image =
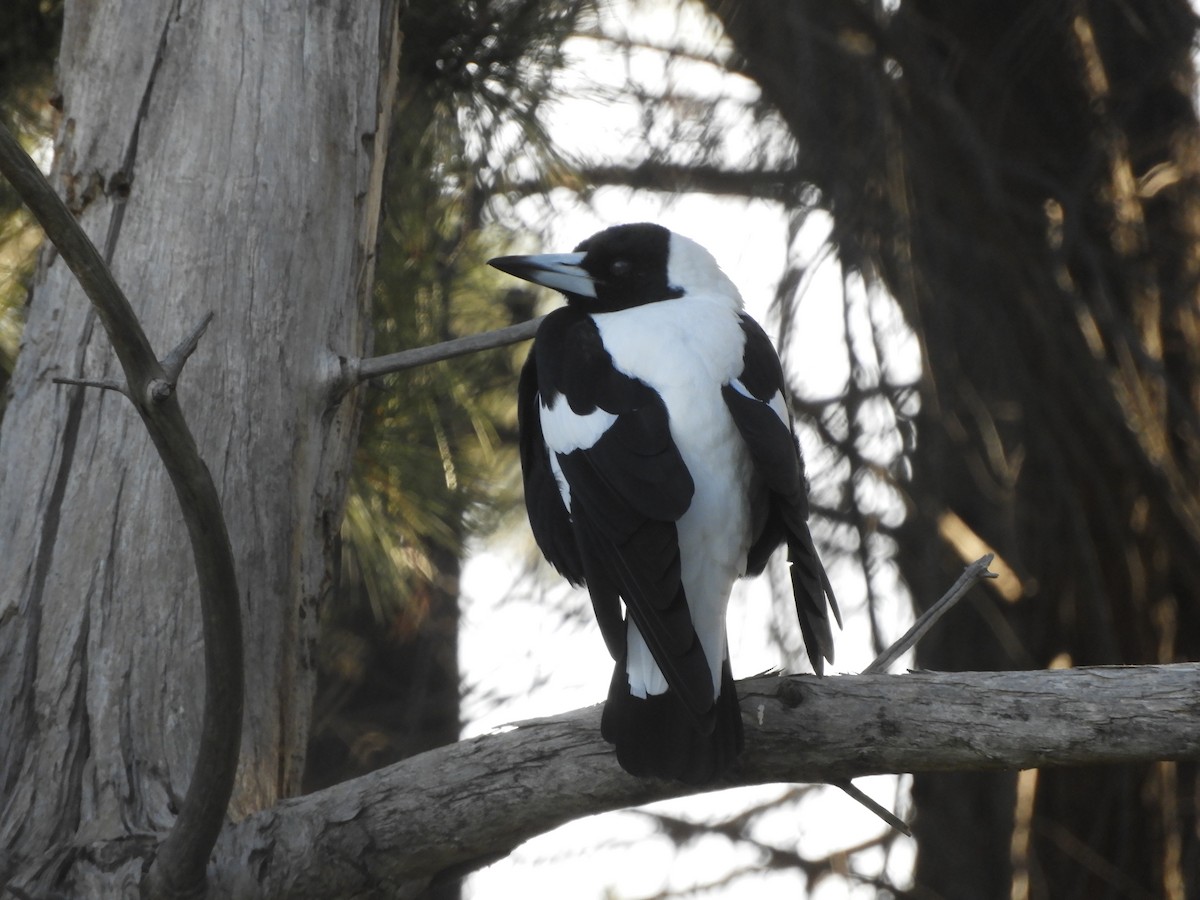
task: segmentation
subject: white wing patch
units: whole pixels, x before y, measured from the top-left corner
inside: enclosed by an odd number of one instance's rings
[[[553,474],[561,497],[568,512],[571,513],[571,493],[569,484],[566,479],[559,462],[557,453],[553,451],[548,451],[549,463]]]
[[[782,423],[790,429],[791,425],[791,416],[782,391],[776,391],[767,404],[775,413]],[[740,394],[750,399],[758,400],[744,385],[739,379],[735,379],[730,382],[730,386]]]
[[[550,407],[539,401],[540,417],[544,440],[548,453],[550,466],[567,511],[571,512],[571,495],[570,488],[559,463],[557,455],[592,447],[616,420],[617,416],[599,408],[586,415],[575,414],[563,395],[559,395]]]
[[[791,415],[782,391],[777,391],[771,399],[768,404],[784,425],[791,431]]]
[[[740,380],[741,379],[734,379],[729,384],[740,394],[749,399],[756,399]]]
[[[592,447],[617,419],[617,415],[598,408],[590,413],[581,415],[574,412],[561,393],[549,407],[540,402],[540,416],[545,444],[552,452],[567,453]]]

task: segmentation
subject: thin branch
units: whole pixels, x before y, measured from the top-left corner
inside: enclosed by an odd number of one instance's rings
[[[384,375],[406,370],[473,353],[509,345],[533,338],[543,318],[539,317],[534,319],[503,328],[462,337],[432,345],[401,351],[391,354],[359,360],[353,359],[344,361],[343,370],[333,388],[334,399],[338,399],[357,384]]]
[[[777,782],[837,782],[880,773],[996,770],[1197,758],[1200,754],[1200,663],[1176,665],[982,673],[915,673],[903,675],[761,677],[737,683],[748,741],[745,755],[731,776],[707,789]],[[228,827],[219,841],[210,877],[213,890],[223,896],[350,896],[365,892],[404,896],[447,869],[465,869],[507,853],[526,839],[581,816],[699,792],[679,783],[636,778],[623,772],[599,732],[599,705],[519,724],[504,731],[446,746],[325,790],[289,800]]]
[[[995,574],[987,569],[994,555],[988,554],[969,565],[945,594],[917,620],[909,630],[882,653],[863,671],[863,675],[882,674],[901,656],[910,649],[963,597],[976,582],[984,578],[996,578]],[[853,785],[848,778],[830,782],[884,821],[893,828],[908,836],[912,836],[911,830],[905,822]]]
[[[847,779],[843,780],[830,782],[830,784],[838,788],[878,817],[892,828],[912,838],[912,831],[905,822],[885,807],[877,802]]]
[[[149,406],[164,402],[172,394],[183,367],[198,345],[200,338],[206,330],[214,315],[211,311],[204,318],[199,325],[174,348],[160,363],[164,371],[164,378],[151,378],[146,387],[144,399]],[[51,383],[95,388],[116,392],[132,400],[128,386],[113,380],[102,380],[80,379],[68,377],[54,377]]]
[[[135,313],[96,248],[9,130],[0,124],[0,170],[32,212],[91,301],[109,337],[125,375],[126,391],[147,429],[171,479],[187,527],[197,569],[204,640],[206,686],[202,728],[191,780],[178,816],[147,875],[145,887],[150,895],[185,895],[202,887],[209,855],[221,829],[233,787],[240,746],[244,680],[240,603],[230,542],[216,489],[171,388],[170,367],[176,376],[188,352],[187,342],[199,339],[200,329],[167,358],[168,368],[158,361]]]
[[[185,364],[197,347],[201,338],[206,331],[214,316],[213,312],[209,311],[193,331],[188,335],[164,357],[161,364],[165,371],[168,382],[172,385],[176,384]]]
[[[86,379],[79,379],[68,377],[56,377],[52,379],[52,383],[66,385],[86,387],[112,391],[128,397],[128,393],[125,385],[115,381],[111,380],[98,381]]]
[[[988,567],[994,557],[989,553],[967,566],[951,588],[931,607],[922,614],[909,630],[862,671],[864,675],[878,674],[886,671],[890,665],[917,643],[933,626],[942,617],[980,580],[997,578],[996,574],[989,571]]]
[[[556,169],[540,177],[501,186],[503,192],[524,196],[543,193],[557,187],[566,187],[578,193],[601,187],[616,187],[674,193],[683,191],[742,198],[753,198],[792,203],[805,191],[808,183],[799,171],[791,168],[738,170],[712,165],[677,163],[653,160],[631,165],[580,164],[569,169]]]

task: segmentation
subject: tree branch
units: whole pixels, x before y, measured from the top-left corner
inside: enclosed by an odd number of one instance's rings
[[[571,169],[557,169],[537,178],[504,185],[502,191],[522,196],[542,193],[557,187],[566,187],[576,192],[583,192],[600,187],[616,187],[672,193],[695,192],[718,196],[762,199],[793,204],[809,183],[799,170],[790,168],[767,168],[739,170],[708,164],[690,164],[650,160],[631,165],[582,164]]]
[[[1200,664],[984,673],[914,673],[900,676],[762,677],[738,682],[748,747],[735,773],[710,788],[777,782],[836,782],[878,773],[984,770],[1198,758],[1200,750]],[[633,778],[622,771],[599,733],[600,706],[521,723],[507,731],[449,745],[320,792],[290,800],[227,828],[220,838],[209,882],[223,896],[346,896],[368,890],[406,897],[437,877],[461,874],[511,851],[520,842],[580,816],[697,792],[677,783]]]
[[[204,640],[206,683],[205,704],[197,755],[189,786],[178,816],[147,875],[146,890],[152,895],[186,895],[202,886],[208,857],[222,826],[233,787],[240,745],[244,681],[240,603],[230,542],[215,486],[190,432],[171,386],[202,332],[203,325],[169,355],[166,366],[158,361],[133,309],[98,251],[9,130],[0,124],[0,170],[33,213],[95,307],[125,374],[125,392],[139,413],[169,474],[188,530],[197,569]]]
[[[128,397],[128,392],[125,385],[113,380],[105,380],[101,381],[86,379],[79,379],[68,377],[55,377],[51,379],[52,383],[71,386],[86,387],[111,391]]]
[[[383,375],[406,370],[473,353],[508,345],[533,338],[544,316],[503,328],[462,337],[432,345],[410,349],[378,357],[344,360],[341,373],[333,386],[332,393],[335,400],[339,399],[349,390],[359,383]]]
[[[187,360],[196,349],[200,340],[214,317],[214,313],[210,311],[203,318],[193,331],[182,340],[161,362],[169,383],[173,386],[177,381]]]

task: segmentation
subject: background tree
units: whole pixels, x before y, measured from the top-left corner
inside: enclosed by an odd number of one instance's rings
[[[926,366],[899,561],[915,597],[926,598],[982,542],[997,549],[1009,572],[989,598],[963,610],[919,648],[918,664],[938,670],[1161,662],[1196,658],[1200,650],[1197,488],[1198,202],[1193,10],[1178,0],[1133,5],[1099,2],[963,4],[938,0],[907,0],[888,12],[874,2],[795,2],[773,10],[713,0],[740,62],[796,138],[796,166],[834,216],[833,242],[844,265],[888,286],[921,340]],[[1029,896],[1192,896],[1200,889],[1195,766],[1166,763],[1107,771],[1044,771],[1018,780],[1012,775],[920,776],[915,787],[919,890],[945,897],[1008,897],[1014,883]]]
[[[753,4],[711,2],[737,52],[734,63],[763,89],[753,152],[724,156],[711,103],[680,90],[638,94],[647,113],[638,155],[618,162],[585,159],[578,177],[541,146],[536,168],[583,194],[599,183],[772,198],[791,207],[795,229],[813,208],[832,214],[832,244],[846,273],[892,292],[921,341],[926,367],[918,409],[909,386],[888,373],[888,348],[847,347],[853,370],[843,394],[819,403],[798,396],[808,430],[839,452],[815,486],[827,534],[861,562],[872,598],[879,569],[894,545],[915,597],[933,598],[981,542],[999,550],[1004,574],[995,596],[952,621],[919,660],[933,669],[1194,659],[1195,456],[1195,132],[1190,9],[1160,0],[1135,11],[1099,3],[961,5],[911,0],[892,6],[798,1],[767,14]],[[189,414],[229,498],[270,495],[276,507],[232,514],[251,640],[264,649],[251,674],[248,747],[234,812],[263,807],[297,789],[308,723],[316,598],[327,596],[353,410],[344,403],[333,417],[305,387],[311,359],[362,353],[362,286],[331,305],[328,277],[298,279],[298,267],[352,238],[364,273],[380,141],[365,108],[387,93],[336,61],[382,62],[366,32],[328,57],[322,96],[289,96],[261,128],[290,139],[240,154],[211,137],[249,132],[196,114],[200,86],[220,110],[257,109],[247,86],[209,75],[232,71],[222,16],[160,12],[139,34],[106,32],[121,16],[67,19],[60,171],[74,207],[95,234],[106,217],[117,274],[149,313],[156,344],[171,345],[212,298],[219,316],[184,380],[216,388]],[[144,441],[105,399],[45,384],[52,368],[102,378],[106,352],[52,253],[30,308],[30,326],[0,452],[0,541],[32,566],[0,595],[0,684],[15,730],[0,739],[0,798],[5,810],[0,876],[18,872],[66,887],[137,880],[134,856],[80,851],[129,827],[151,833],[168,825],[189,766],[196,662],[186,563],[166,525],[171,506],[140,456]],[[431,370],[362,391],[367,423],[344,539],[342,578],[350,602],[323,605],[325,671],[309,785],[324,784],[455,736],[454,584],[464,538],[476,524],[477,447],[510,428],[483,388],[510,373],[510,353],[462,368]],[[588,23],[575,6],[552,15],[533,2],[407,5],[396,133],[380,267],[397,273],[376,298],[380,352],[526,316],[528,297],[502,306],[477,304],[476,270],[505,236],[486,225],[493,192],[531,189],[523,159],[566,34]],[[918,889],[946,896],[1034,895],[1187,895],[1196,869],[1194,767],[1164,763],[1111,774],[1044,772],[1014,776],[920,776]],[[143,101],[99,123],[72,114],[112,88]],[[879,485],[909,497],[909,518],[899,530],[871,504]],[[871,452],[870,421],[881,414],[904,438],[899,451]],[[165,233],[199,287],[153,264]],[[258,60],[297,59],[299,43],[252,41]],[[337,148],[316,154],[323,178],[292,182],[306,147]],[[785,337],[797,298],[795,269],[780,285]],[[173,177],[212,171],[189,192],[157,193]],[[665,55],[727,65],[723,57],[667,45]],[[338,677],[365,659],[392,669],[393,689],[372,669]],[[831,863],[772,856],[817,878]],[[735,840],[749,840],[748,816],[716,826]],[[285,196],[323,212],[307,218],[272,204]],[[267,317],[222,333],[248,303]],[[274,368],[263,358],[264,328],[283,346]],[[697,829],[661,816],[660,825],[686,842]],[[327,142],[277,124],[316,121]],[[110,49],[142,62],[113,75]],[[376,134],[353,153],[339,136]],[[303,316],[317,304],[332,318],[323,325]],[[271,277],[291,275],[285,305]],[[282,445],[298,449],[286,466],[272,456]],[[126,559],[129,545],[165,554]],[[324,198],[360,197],[352,211]],[[265,27],[252,13],[239,35]],[[270,224],[302,220],[298,235]],[[416,644],[419,625],[439,639]],[[217,245],[220,260],[194,256]]]

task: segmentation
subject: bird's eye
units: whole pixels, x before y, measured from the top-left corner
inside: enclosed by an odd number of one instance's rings
[[[633,265],[626,259],[617,259],[611,263],[610,268],[611,274],[618,277],[628,275]]]

